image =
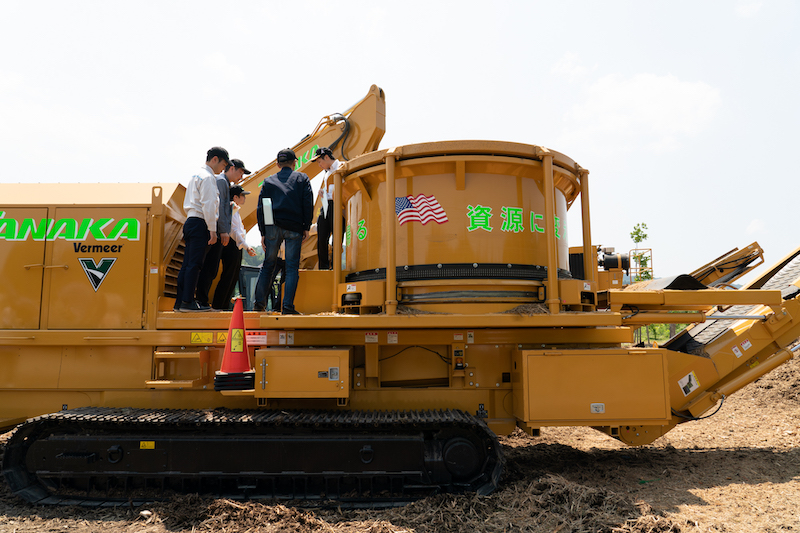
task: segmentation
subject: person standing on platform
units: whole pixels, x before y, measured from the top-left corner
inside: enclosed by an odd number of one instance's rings
[[[316,161],[322,170],[322,182],[319,189],[319,196],[321,200],[322,208],[317,221],[318,270],[328,270],[332,268],[329,251],[329,239],[333,232],[333,217],[334,205],[333,201],[334,191],[334,185],[331,175],[340,167],[341,163],[338,159],[334,158],[331,148],[323,147],[317,149],[311,161]],[[343,216],[342,228],[344,231],[345,223]]]
[[[185,244],[183,261],[177,279],[177,291],[174,312],[193,312],[210,310],[210,306],[198,304],[195,294],[207,247],[217,242],[217,224],[219,197],[216,182],[216,174],[221,172],[227,167],[229,160],[228,152],[222,147],[214,147],[207,151],[206,164],[191,178],[186,191],[183,206],[187,216],[183,229]]]
[[[239,211],[246,201],[246,195],[251,194],[239,185],[231,185],[230,194],[232,210],[230,242],[223,248],[221,257],[222,265],[222,274],[215,290],[212,304],[214,309],[223,310],[229,309],[232,297],[236,284],[239,279],[239,273],[242,262],[242,251],[244,250],[253,258],[256,254],[254,249],[246,243],[246,232]]]
[[[216,176],[216,183],[218,191],[219,203],[217,229],[219,240],[208,248],[198,280],[196,299],[201,306],[208,307],[210,302],[209,293],[214,280],[217,275],[223,249],[229,245],[230,239],[232,209],[230,200],[230,184],[241,182],[243,175],[251,173],[245,167],[242,161],[238,159],[231,159],[224,172]]]
[[[271,292],[275,277],[278,254],[281,244],[285,242],[285,268],[286,278],[283,298],[282,313],[286,315],[299,314],[294,308],[294,299],[299,279],[299,267],[302,241],[308,236],[313,214],[313,194],[308,175],[293,170],[297,157],[291,149],[285,149],[278,152],[277,161],[280,171],[264,180],[259,197],[257,212],[258,225],[261,233],[265,256],[264,262],[260,271],[256,287],[254,310],[265,311],[267,296]]]

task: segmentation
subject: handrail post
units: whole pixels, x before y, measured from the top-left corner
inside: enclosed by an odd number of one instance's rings
[[[388,315],[395,315],[398,303],[396,297],[396,226],[395,205],[395,169],[397,153],[395,149],[391,149],[385,154],[386,180],[386,196],[385,203],[386,231],[386,239],[385,241],[387,250],[386,263],[386,289],[385,312]]]
[[[163,187],[154,185],[151,190],[151,204],[148,215],[147,234],[148,243],[147,272],[145,284],[145,291],[148,296],[143,315],[142,328],[156,329],[156,321],[158,313],[158,306],[159,296],[163,291],[163,276],[164,270],[159,267],[161,259],[164,235],[164,210]]]
[[[538,153],[542,158],[545,190],[545,208],[547,267],[547,276],[548,286],[546,303],[551,314],[557,314],[560,310],[560,303],[558,280],[558,260],[555,223],[555,191],[553,165],[553,156],[546,148],[539,148]]]
[[[597,277],[596,272],[597,268],[596,253],[593,246],[591,236],[590,208],[589,197],[589,186],[588,179],[589,171],[582,168],[578,168],[580,179],[581,189],[580,193],[581,199],[582,227],[583,251],[584,275],[584,279],[592,283],[596,282]]]
[[[342,220],[343,213],[342,204],[343,180],[342,165],[333,174],[334,189],[333,238],[333,255],[332,259],[333,265],[333,293],[332,312],[337,313],[340,309],[340,303],[338,300],[338,290],[341,279],[342,267],[341,269],[342,246],[343,235]],[[322,186],[325,186],[324,181]]]

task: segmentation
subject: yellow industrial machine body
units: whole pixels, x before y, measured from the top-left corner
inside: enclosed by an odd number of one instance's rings
[[[439,217],[417,223],[400,221],[396,234],[396,262],[401,265],[476,262],[546,265],[545,203],[541,162],[529,158],[533,147],[496,142],[499,153],[480,155],[488,147],[486,142],[451,142],[403,147],[404,158],[396,163],[394,197],[433,198],[441,208]],[[351,226],[347,248],[347,270],[354,272],[383,267],[389,243],[382,239],[384,225],[395,220],[395,202],[390,202],[390,212],[386,212],[386,166],[380,152],[353,162],[344,190],[346,206],[345,215]],[[573,168],[559,169],[556,176],[554,229],[559,247],[560,268],[567,269],[566,238],[566,216],[568,205],[577,196],[578,184]]]
[[[383,92],[375,88],[348,113],[354,157],[335,173],[334,257],[345,256],[331,271],[302,270],[295,304],[303,317],[245,312],[249,359],[256,376],[253,389],[214,391],[213,381],[227,341],[231,312],[172,313],[171,282],[179,265],[182,186],[161,184],[0,185],[0,386],[0,426],[8,429],[32,416],[87,406],[131,408],[374,411],[461,410],[483,420],[496,435],[557,425],[592,426],[630,444],[647,444],[676,425],[702,415],[727,396],[793,356],[786,348],[800,335],[800,301],[790,287],[800,287],[800,272],[789,271],[779,289],[768,285],[777,268],[742,291],[719,288],[622,290],[621,268],[599,271],[590,228],[588,172],[564,155],[539,146],[491,141],[456,141],[410,145],[376,152],[384,127]],[[632,330],[646,323],[680,322],[706,326],[709,321],[727,325],[703,343],[699,336],[680,346],[632,346]],[[762,256],[755,244],[740,252],[731,252],[697,270],[709,280],[731,282]],[[298,154],[332,142],[342,134],[335,121],[296,146]],[[567,210],[581,208],[583,246],[570,249],[567,242]],[[261,179],[276,170],[273,163],[253,175],[244,186],[256,195]],[[719,306],[746,306],[746,316],[725,318]],[[247,226],[255,225],[253,201],[243,215]],[[781,269],[796,264],[797,252],[781,263]],[[311,174],[313,165],[301,160],[300,167]],[[739,270],[721,275],[733,263]]]

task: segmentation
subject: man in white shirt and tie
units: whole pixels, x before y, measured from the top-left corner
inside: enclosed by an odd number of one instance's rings
[[[329,254],[329,240],[333,231],[333,205],[334,185],[331,175],[341,166],[341,162],[335,158],[331,149],[326,147],[317,149],[311,161],[316,161],[323,171],[319,194],[322,204],[322,210],[317,220],[318,270],[332,270],[332,265]],[[344,230],[344,217],[341,225]]]

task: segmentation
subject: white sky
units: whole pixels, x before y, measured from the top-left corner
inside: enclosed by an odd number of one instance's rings
[[[796,202],[800,179],[795,161],[800,117],[800,3],[789,0],[623,1],[293,1],[71,1],[4,2],[0,52],[0,159],[6,161],[0,181],[81,182],[183,182],[202,164],[208,147],[222,145],[254,171],[273,160],[279,149],[297,143],[325,115],[346,110],[377,83],[387,94],[387,131],[381,147],[454,139],[492,139],[542,145],[564,153],[590,170],[593,241],[625,252],[634,246],[629,235],[635,223],[646,222],[656,277],[685,273],[729,250],[758,240],[772,263],[800,245]],[[570,217],[570,245],[580,245],[579,212]]]

